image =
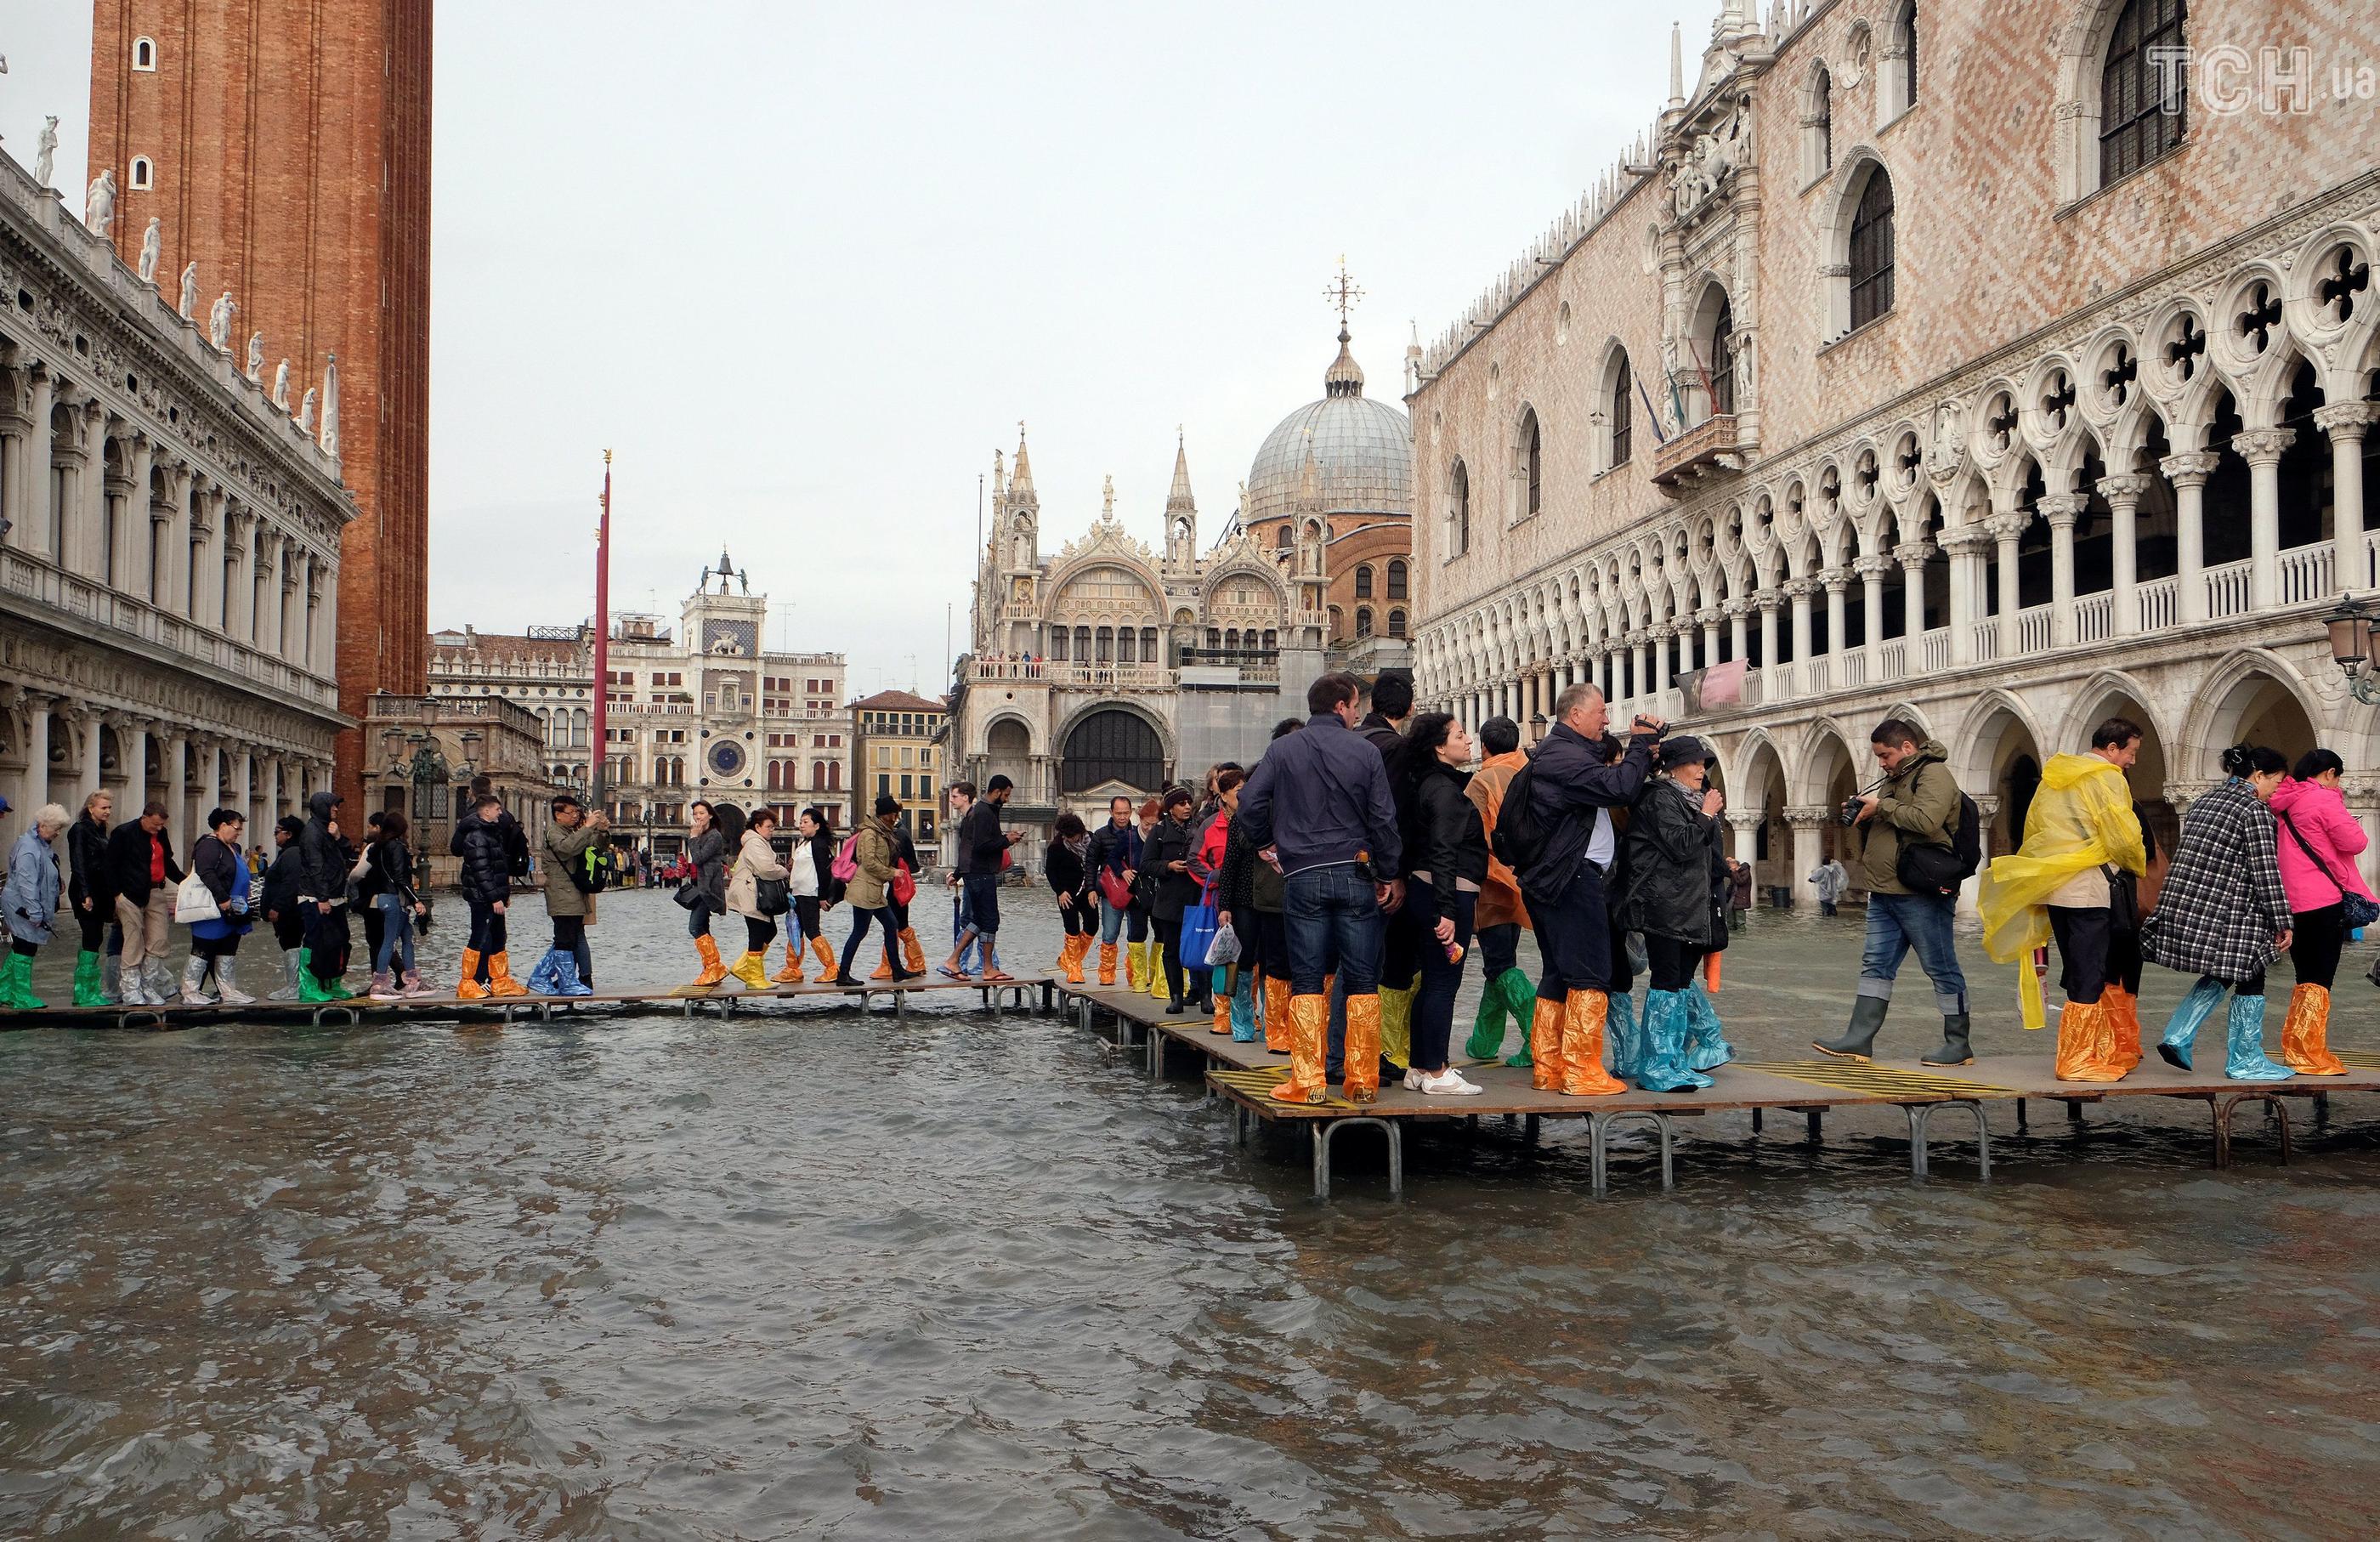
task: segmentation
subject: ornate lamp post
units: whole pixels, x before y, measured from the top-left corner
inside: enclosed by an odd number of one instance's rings
[[[2359,703],[2380,706],[2380,677],[2372,671],[2375,613],[2369,602],[2348,600],[2325,617],[2333,657],[2344,674],[2350,693]]]

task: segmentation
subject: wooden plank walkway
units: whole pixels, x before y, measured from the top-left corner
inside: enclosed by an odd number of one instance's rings
[[[1495,1062],[1460,1062],[1465,1075],[1485,1088],[1477,1097],[1431,1097],[1386,1085],[1373,1105],[1350,1104],[1334,1086],[1322,1104],[1289,1104],[1269,1096],[1287,1074],[1287,1057],[1215,1032],[1207,1014],[1166,1015],[1164,1002],[1119,988],[1060,985],[1057,995],[1087,1031],[1103,1013],[1118,1022],[1118,1044],[1146,1047],[1150,1075],[1161,1074],[1168,1045],[1199,1055],[1209,1092],[1233,1107],[1235,1138],[1244,1143],[1256,1122],[1309,1126],[1314,1151],[1316,1194],[1328,1197],[1330,1141],[1344,1128],[1378,1128],[1388,1140],[1391,1196],[1402,1188],[1402,1125],[1415,1119],[1500,1116],[1522,1122],[1531,1141],[1545,1118],[1582,1119],[1589,1124],[1592,1186],[1605,1189],[1609,1135],[1616,1125],[1648,1124],[1658,1137],[1664,1187],[1673,1183],[1674,1121],[1720,1112],[1747,1111],[1757,1134],[1769,1111],[1803,1113],[1811,1141],[1823,1139],[1823,1114],[1839,1107],[1898,1108],[1908,1120],[1912,1175],[1925,1178],[1931,1121],[1947,1107],[1973,1122],[1979,1176],[1989,1177],[1988,1104],[2012,1105],[2020,1132],[2029,1128],[2029,1101],[2063,1102],[2077,1122],[2084,1105],[2131,1097],[2201,1100],[2209,1107],[2215,1166],[2229,1164],[2231,1116],[2246,1102],[2265,1106],[2278,1127],[2280,1160],[2290,1159],[2289,1100],[2306,1099],[2324,1115],[2332,1092],[2380,1093],[2380,1055],[2340,1050],[2350,1075],[2263,1083],[2234,1082],[2221,1075],[2221,1044],[2202,1036],[2198,1070],[2185,1074],[2153,1053],[2122,1083],[2083,1084],[2057,1081],[2051,1055],[1987,1057],[1955,1070],[1924,1066],[1913,1060],[1859,1062],[1827,1059],[1733,1062],[1712,1073],[1712,1087],[1686,1093],[1631,1092],[1578,1099],[1534,1089],[1527,1072]]]
[[[724,1017],[800,1003],[856,1004],[868,1011],[877,1000],[890,999],[895,1016],[905,1016],[909,997],[975,993],[996,1017],[1002,1010],[1052,1012],[1056,978],[1030,974],[995,984],[940,977],[898,984],[880,980],[848,988],[822,982],[751,990],[733,984],[698,991],[678,989],[643,991],[601,992],[577,997],[528,995],[505,998],[418,997],[377,1002],[361,995],[339,1002],[305,1002],[260,1000],[249,1005],[74,1006],[55,1002],[41,1012],[0,1011],[0,1031],[56,1027],[160,1031],[218,1024],[251,1024],[395,1026],[409,1021],[465,1019],[495,1023],[550,1020],[555,1015],[676,1008],[685,1017],[712,1011]]]

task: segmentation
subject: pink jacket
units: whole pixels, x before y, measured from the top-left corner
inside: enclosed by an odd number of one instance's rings
[[[2340,791],[2291,778],[2281,781],[2269,803],[2279,827],[2276,832],[2281,875],[2292,911],[2303,912],[2325,908],[2341,902],[2338,882],[2328,877],[2291,834],[2291,827],[2323,859],[2330,873],[2367,898],[2374,897],[2357,868],[2357,858],[2369,843],[2362,823],[2348,811]]]

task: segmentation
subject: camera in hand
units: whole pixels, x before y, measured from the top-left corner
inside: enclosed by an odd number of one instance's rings
[[[1838,823],[1845,828],[1854,825],[1858,822],[1863,807],[1863,796],[1855,795],[1844,801],[1838,813]]]

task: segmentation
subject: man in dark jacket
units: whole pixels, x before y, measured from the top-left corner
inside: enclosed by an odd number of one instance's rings
[[[114,899],[115,918],[123,932],[122,1001],[130,1004],[162,1004],[171,988],[172,974],[163,956],[168,941],[178,885],[185,875],[173,859],[164,805],[152,801],[145,806],[140,818],[116,828],[106,839],[105,883]],[[162,972],[163,978],[144,978],[144,965]]]
[[[1016,838],[1015,832],[1002,829],[1001,811],[1013,794],[1013,782],[1003,774],[994,774],[985,785],[983,795],[967,808],[956,833],[956,844],[965,854],[966,870],[963,880],[965,920],[955,948],[941,968],[945,975],[963,975],[963,957],[970,943],[979,940],[983,952],[982,979],[1000,982],[1012,978],[999,966],[994,950],[999,925],[999,889],[1004,866],[1002,857]]]
[[[301,992],[300,972],[307,917],[299,899],[305,881],[301,837],[306,822],[296,815],[282,816],[273,830],[276,853],[265,874],[262,908],[285,961],[286,982],[269,995],[271,1001],[295,1001]]]
[[[1396,748],[1412,719],[1414,698],[1411,678],[1401,671],[1383,674],[1375,683],[1370,693],[1370,708],[1354,725],[1357,733],[1373,744],[1385,759]]]
[[[313,794],[309,801],[310,815],[299,834],[298,908],[306,922],[299,999],[306,1002],[331,1002],[347,1000],[353,994],[343,984],[350,944],[346,899],[347,875],[352,864],[335,826],[341,796],[325,789]]]
[[[512,853],[503,822],[509,816],[492,792],[480,796],[472,809],[458,822],[450,843],[450,853],[461,859],[458,883],[470,912],[470,935],[461,960],[456,997],[468,1000],[491,995],[509,997],[526,994],[528,990],[508,974],[506,919],[513,868]],[[479,982],[481,963],[487,966],[487,985]]]
[[[1361,686],[1352,676],[1335,674],[1318,678],[1308,688],[1309,728],[1274,740],[1243,792],[1239,813],[1257,848],[1273,845],[1285,879],[1284,903],[1292,976],[1292,1074],[1271,1094],[1287,1102],[1309,1103],[1325,1096],[1330,1012],[1325,978],[1336,971],[1346,1000],[1344,1065],[1348,1099],[1360,1104],[1377,1100],[1380,1047],[1378,990],[1381,914],[1402,905],[1402,844],[1384,763],[1375,747],[1351,731]]]
[[[1610,809],[1633,805],[1651,769],[1651,756],[1667,724],[1639,714],[1620,763],[1608,764],[1601,747],[1609,709],[1599,688],[1583,681],[1566,688],[1557,701],[1558,722],[1537,747],[1530,766],[1529,816],[1544,839],[1536,859],[1518,877],[1545,962],[1530,1027],[1533,1086],[1579,1096],[1624,1092],[1627,1088],[1603,1067],[1603,1039],[1614,974],[1607,885],[1621,852]]]

